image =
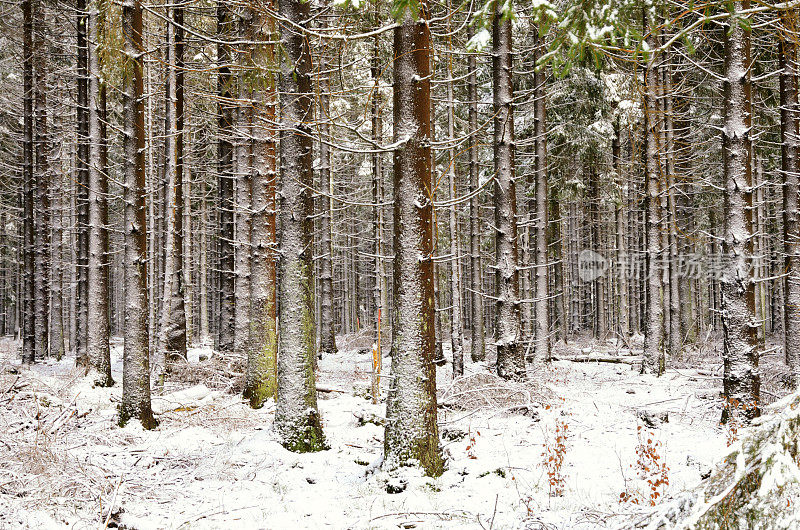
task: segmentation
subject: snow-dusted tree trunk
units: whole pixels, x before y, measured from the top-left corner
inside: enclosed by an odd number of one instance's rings
[[[588,204],[588,230],[591,249],[601,254],[605,251],[602,238],[601,210],[602,206],[600,196],[600,177],[592,159],[585,163],[584,172],[586,180]],[[590,282],[587,303],[591,301],[591,328],[595,339],[604,340],[607,326],[603,304],[606,297],[605,284],[605,277],[601,276]]]
[[[252,225],[251,213],[252,209],[252,151],[251,138],[252,110],[249,105],[240,104],[236,112],[236,135],[235,158],[236,192],[235,208],[236,212],[235,279],[235,327],[234,350],[238,352],[246,351],[249,335],[249,328],[251,320],[251,273],[252,259],[250,246]],[[239,76],[240,82],[239,102],[251,97],[245,87],[245,77],[243,71]]]
[[[658,95],[659,79],[655,53],[647,55],[644,73],[644,84],[643,103],[645,114],[645,155],[646,159],[645,176],[645,290],[645,334],[642,373],[663,374],[665,367],[663,324],[664,314],[661,276],[662,272],[661,265],[661,216],[660,197],[661,193],[660,178],[659,142]],[[646,41],[650,49],[656,49],[656,39],[652,23],[648,23],[645,13],[645,25],[648,29]]]
[[[666,179],[667,234],[669,263],[667,272],[668,276],[669,321],[668,337],[666,342],[670,356],[680,356],[683,342],[681,331],[681,315],[679,270],[677,213],[676,200],[676,171],[675,126],[673,100],[672,72],[668,62],[661,67],[662,80],[664,119],[664,143]]]
[[[332,214],[330,195],[333,189],[333,185],[331,177],[331,151],[327,142],[331,141],[329,136],[328,111],[329,99],[327,86],[320,95],[321,118],[320,132],[324,139],[320,144],[320,188],[323,194],[321,197],[320,236],[321,249],[320,266],[320,355],[337,352],[333,319],[333,273],[332,238],[331,234],[332,226],[331,220]]]
[[[88,319],[87,340],[88,368],[95,371],[96,383],[101,386],[110,386],[114,383],[111,372],[109,333],[108,287],[109,277],[108,230],[108,193],[106,127],[106,87],[99,57],[98,48],[103,35],[106,13],[93,10],[89,18],[90,36],[94,44],[90,51],[89,106],[89,136],[90,140],[89,187],[89,220],[88,299],[87,303]]]
[[[429,17],[427,0],[420,0],[419,20],[406,10],[394,31],[394,74],[393,97],[394,142],[399,145],[394,152],[394,305],[392,313],[392,376],[387,402],[387,419],[385,435],[385,466],[390,469],[400,466],[417,464],[430,475],[439,475],[444,469],[440,450],[437,421],[434,318],[432,199],[430,195],[431,165],[430,30],[425,21]]]
[[[725,37],[723,156],[724,186],[724,222],[723,251],[732,262],[725,268],[721,282],[721,314],[724,334],[723,371],[723,385],[726,398],[746,407],[744,414],[751,417],[758,414],[760,381],[758,367],[759,356],[755,315],[755,291],[752,264],[753,227],[752,222],[751,112],[750,45],[750,30],[744,28],[740,22],[740,12],[749,8],[749,0],[733,2],[733,12],[724,29]]]
[[[319,123],[318,129],[321,137],[319,147],[319,169],[321,198],[320,226],[320,242],[322,255],[318,258],[320,262],[320,342],[319,355],[337,353],[333,319],[333,289],[332,220],[332,204],[331,197],[332,187],[330,133],[330,119],[329,112],[330,94],[329,67],[324,50],[320,59]],[[327,26],[327,16],[321,16],[320,24],[323,31]],[[322,2],[322,8],[326,7],[327,2]]]
[[[563,260],[565,243],[562,227],[560,201],[555,197],[551,197],[549,206],[552,232],[550,239],[555,242],[549,255],[553,263],[553,286],[555,298],[552,306],[554,310],[552,316],[554,332],[553,340],[562,340],[566,343],[568,335],[567,322],[567,303],[565,291],[565,269]]]
[[[521,343],[521,333],[517,236],[515,168],[514,103],[512,52],[512,23],[510,18],[504,18],[503,4],[496,2],[492,25],[493,33],[492,67],[494,106],[494,160],[495,166],[494,189],[497,300],[495,317],[497,352],[497,373],[504,378],[517,378],[525,375],[525,361]]]
[[[151,410],[150,392],[148,321],[147,258],[145,167],[145,139],[143,81],[143,67],[142,6],[140,0],[125,0],[122,5],[125,62],[122,88],[123,102],[124,167],[125,305],[123,376],[123,394],[120,412],[120,424],[132,418],[138,418],[146,429],[155,427],[156,423]]]
[[[313,264],[313,181],[311,123],[313,118],[313,96],[310,74],[312,66],[308,39],[303,30],[309,19],[310,3],[303,0],[279,0],[279,13],[293,24],[281,26],[282,55],[280,61],[281,125],[280,150],[281,164],[279,221],[279,315],[280,329],[279,340],[277,404],[275,428],[285,448],[298,452],[318,451],[326,447],[318,410],[313,361],[316,351]]]
[[[615,211],[616,239],[616,259],[617,267],[615,271],[617,283],[616,301],[617,305],[616,310],[618,317],[617,331],[623,341],[626,341],[630,333],[629,316],[628,273],[623,268],[627,262],[627,231],[626,212],[622,209],[627,197],[624,191],[626,186],[622,175],[621,160],[621,135],[619,119],[614,121],[614,137],[612,141],[612,166],[616,182],[621,194],[621,201],[616,204]]]
[[[380,203],[383,199],[383,158],[381,153],[375,152],[371,154],[372,170],[372,198],[374,205],[372,209],[373,239],[373,256],[374,274],[373,297],[376,313],[373,318],[374,323],[375,343],[378,344],[380,340],[379,334],[387,327],[384,323],[387,316],[386,311],[386,278],[383,257],[384,252],[383,229],[383,208]],[[382,100],[381,95],[380,75],[381,71],[380,50],[380,36],[375,34],[373,41],[371,63],[371,80],[374,85],[374,92],[371,97],[371,136],[376,145],[380,145],[383,140],[383,123],[381,109]],[[378,1],[373,1],[373,12],[376,24],[380,23],[380,10]],[[379,318],[384,320],[379,324]]]
[[[35,341],[36,357],[42,359],[48,355],[50,275],[50,187],[51,173],[49,159],[51,149],[48,128],[47,93],[49,89],[48,80],[47,49],[45,39],[46,28],[43,2],[36,0],[32,3],[33,32],[34,108],[35,198],[35,272],[34,276],[35,298],[34,304],[35,318]]]
[[[273,45],[253,47],[253,60],[255,65],[263,68],[257,90],[253,92],[254,110],[253,146],[252,219],[251,242],[252,254],[251,277],[250,283],[252,315],[249,334],[248,359],[244,396],[253,408],[260,408],[269,397],[275,398],[277,387],[276,273],[276,194],[276,134],[275,127],[277,94],[272,70],[275,61]],[[271,41],[276,37],[274,20],[255,13],[251,33],[253,40]],[[269,0],[267,5],[273,9],[273,2]]]
[[[34,282],[35,268],[34,241],[34,170],[33,147],[34,111],[33,99],[34,95],[34,81],[32,52],[33,41],[32,0],[22,0],[23,20],[23,180],[22,203],[22,326],[22,363],[27,364],[35,363],[35,323],[34,302],[35,286]]]
[[[183,232],[190,227],[190,223],[183,223],[186,218],[185,205],[191,203],[185,199],[184,185],[185,181],[184,171],[185,83],[185,67],[184,52],[185,48],[184,11],[183,6],[177,5],[172,8],[174,24],[175,100],[174,106],[175,118],[175,179],[174,190],[176,211],[174,225],[175,278],[173,282],[170,327],[167,343],[167,349],[185,357],[187,349],[189,321],[187,310],[187,270],[184,252],[186,238]]]
[[[86,367],[89,363],[87,346],[88,342],[88,260],[89,234],[89,160],[90,156],[88,76],[89,49],[87,36],[88,26],[88,6],[86,0],[76,0],[77,24],[77,99],[76,103],[77,125],[76,192],[76,226],[77,230],[76,253],[76,268],[77,282],[75,308],[75,338],[76,364]]]
[[[52,182],[53,198],[51,202],[52,210],[51,279],[51,311],[50,326],[49,355],[59,361],[63,358],[66,348],[64,309],[64,290],[65,278],[63,277],[65,270],[64,262],[63,221],[65,198],[63,176],[60,172],[56,171]],[[54,114],[54,125],[58,126],[62,120]],[[4,234],[5,227],[0,226],[0,234]],[[9,315],[4,315],[7,325]]]
[[[178,89],[177,34],[176,26],[172,23],[167,23],[167,81],[165,106],[166,110],[165,174],[164,265],[163,285],[157,358],[160,365],[157,371],[159,383],[163,385],[171,355],[186,356],[186,326],[182,266],[183,261],[182,216],[183,201],[182,190],[182,154],[178,144],[182,139],[182,133],[179,127]],[[171,8],[171,19],[175,20],[175,10]]]
[[[550,361],[550,308],[549,285],[548,246],[547,236],[549,223],[548,210],[547,144],[545,72],[543,66],[534,72],[534,117],[535,157],[535,231],[534,244],[535,254],[534,285],[534,311],[535,319],[533,325],[534,339],[533,358],[538,363]],[[537,28],[535,32],[535,57],[537,61],[545,52],[544,41]]]
[[[210,224],[209,206],[206,199],[207,189],[207,185],[205,181],[201,181],[201,190],[200,216],[201,224],[199,249],[200,253],[200,259],[198,275],[199,291],[199,321],[198,330],[200,341],[211,340],[211,332],[209,316],[209,306],[211,302],[209,295],[209,285],[212,276],[209,273],[209,247],[208,228]]]
[[[474,363],[485,359],[484,321],[482,289],[482,276],[480,254],[480,229],[481,231],[479,196],[478,192],[480,167],[479,160],[478,138],[474,136],[470,139],[469,156],[470,188],[473,195],[470,200],[469,210],[470,214],[470,246],[472,314],[471,324],[471,358]],[[469,131],[476,136],[478,129],[478,91],[476,74],[477,68],[476,55],[471,53],[468,57],[468,119]],[[471,24],[468,28],[468,37],[471,38],[473,30]]]
[[[231,46],[223,41],[231,37],[233,26],[231,8],[225,0],[217,0],[217,33],[220,40],[217,46],[218,76],[218,178],[218,258],[217,262],[220,282],[218,321],[216,343],[220,351],[232,351],[234,347],[235,323],[234,219],[234,199],[233,150],[232,140],[233,134],[233,87],[234,79],[230,69],[232,57]]]
[[[798,99],[798,90],[797,49],[795,29],[799,18],[795,11],[781,12],[780,45],[779,59],[781,71],[780,76],[781,139],[781,171],[783,182],[783,223],[784,265],[786,276],[784,287],[784,348],[786,361],[791,370],[791,383],[796,388],[800,387],[800,209],[798,193],[800,193],[800,165],[797,160],[800,155],[800,110]]]
[[[453,377],[463,375],[464,369],[464,335],[462,299],[462,277],[460,268],[461,262],[457,213],[455,200],[457,196],[456,183],[456,147],[452,144],[448,152],[448,185],[452,202],[449,208],[450,269],[451,293],[452,301],[451,305],[450,334],[453,363]],[[453,66],[452,37],[448,35],[447,73],[447,112],[448,138],[451,143],[455,141],[455,101],[453,82]],[[448,34],[451,32],[450,19],[448,19]],[[450,9],[450,0],[448,0],[448,12]]]

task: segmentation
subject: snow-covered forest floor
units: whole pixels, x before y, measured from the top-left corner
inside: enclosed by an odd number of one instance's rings
[[[243,361],[211,355],[208,349],[191,349],[188,364],[178,367],[162,393],[154,393],[153,403],[160,425],[155,431],[145,432],[135,421],[121,429],[114,420],[122,386],[121,343],[113,344],[114,388],[95,388],[73,368],[74,359],[42,362],[27,370],[19,366],[16,344],[7,339],[0,343],[0,525],[5,528],[221,528],[585,528],[625,527],[637,511],[646,509],[652,489],[640,476],[637,462],[644,448],[658,456],[652,463],[666,463],[668,484],[656,484],[660,497],[696,485],[723,453],[732,429],[720,426],[721,360],[707,350],[689,354],[660,378],[639,375],[633,358],[612,344],[562,344],[553,351],[557,358],[584,356],[619,357],[619,362],[577,362],[561,360],[538,372],[526,383],[505,383],[490,374],[485,363],[468,364],[465,378],[452,384],[449,363],[439,369],[439,422],[449,469],[435,480],[411,473],[388,478],[381,470],[384,407],[368,400],[371,357],[362,337],[341,337],[339,353],[320,360],[318,373],[319,403],[330,450],[314,454],[293,454],[280,447],[271,431],[275,405],[252,411],[239,396]],[[563,495],[553,495],[545,463],[546,444],[554,445],[557,426],[567,424],[563,460]],[[619,502],[623,491],[641,503]]]

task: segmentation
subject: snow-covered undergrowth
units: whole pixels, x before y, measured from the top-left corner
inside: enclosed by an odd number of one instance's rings
[[[449,365],[439,368],[440,432],[449,467],[440,478],[428,478],[412,472],[390,477],[381,472],[384,405],[373,405],[368,397],[371,354],[359,350],[344,351],[321,360],[318,373],[319,403],[330,450],[314,454],[293,454],[280,447],[271,431],[275,405],[253,410],[237,395],[212,384],[172,382],[152,400],[161,425],[148,433],[133,422],[121,429],[114,422],[121,391],[121,348],[114,347],[114,375],[118,384],[111,389],[95,388],[73,369],[73,360],[47,361],[27,370],[19,366],[14,343],[0,344],[0,528],[101,528],[105,525],[136,529],[163,528],[497,528],[611,528],[623,525],[647,506],[620,501],[621,492],[645,489],[648,481],[637,473],[637,446],[643,431],[656,440],[670,471],[665,496],[696,487],[726,448],[726,434],[718,422],[720,414],[719,380],[692,369],[669,370],[664,377],[640,376],[629,363],[559,361],[533,376],[531,383],[508,386],[490,375],[485,364],[468,364],[465,380],[452,384]],[[546,462],[548,447],[565,446],[562,465],[563,495],[553,497]],[[184,371],[207,369],[196,350]],[[567,425],[565,444],[554,444],[557,425]],[[586,352],[558,352],[559,358]]]
[[[786,397],[766,407],[763,413],[730,449],[711,475],[697,487],[678,496],[661,507],[652,515],[638,522],[637,527],[657,529],[678,528],[722,529],[735,528],[770,529],[778,530],[800,528],[800,392]]]

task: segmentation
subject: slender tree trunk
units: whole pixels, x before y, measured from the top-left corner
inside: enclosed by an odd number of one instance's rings
[[[88,369],[94,370],[96,383],[101,386],[110,386],[114,384],[111,372],[108,299],[109,271],[110,263],[108,251],[108,193],[106,137],[106,89],[98,51],[98,46],[103,36],[105,24],[105,12],[93,11],[89,18],[90,29],[94,45],[90,53],[89,108],[89,126],[90,152],[89,169],[89,254],[87,276],[89,285],[87,307],[88,318],[87,341]]]
[[[646,309],[645,314],[645,335],[643,361],[641,369],[642,373],[652,373],[660,376],[665,371],[665,363],[663,329],[664,311],[661,278],[662,274],[661,261],[662,252],[661,243],[660,168],[658,140],[660,136],[658,129],[658,89],[659,81],[655,53],[651,53],[647,58],[644,77],[645,139],[646,146],[645,191],[645,223],[646,257],[645,276],[646,288],[644,292]],[[647,36],[647,43],[651,50],[656,48],[656,40],[652,24],[647,25],[647,15],[644,14]]]
[[[321,203],[320,229],[321,256],[319,256],[320,268],[320,342],[319,355],[336,353],[337,349],[333,324],[333,263],[331,234],[332,226],[332,202],[330,197],[332,188],[331,159],[331,149],[329,143],[332,139],[330,135],[330,118],[329,114],[330,84],[327,71],[329,69],[325,51],[323,51],[320,66],[321,73],[319,103],[319,133],[321,137],[319,146]],[[323,16],[320,21],[323,29],[327,28],[327,17]]]
[[[236,195],[235,208],[236,212],[235,281],[235,328],[234,349],[238,352],[246,351],[249,335],[249,328],[251,320],[251,273],[252,259],[250,246],[252,225],[251,213],[252,209],[252,163],[251,158],[252,154],[251,137],[252,112],[247,106],[240,104],[236,113],[238,123],[236,132],[237,140],[235,150]],[[240,75],[240,102],[248,97],[244,85],[244,75]]]
[[[599,176],[594,165],[594,161],[589,161],[584,169],[587,180],[589,211],[588,222],[589,248],[602,255],[605,250],[602,244],[602,231],[600,191]],[[592,328],[595,339],[604,340],[606,329],[606,322],[602,304],[605,298],[604,275],[593,279],[590,285],[590,297],[592,301]]]
[[[184,231],[191,227],[183,221],[187,218],[184,210],[185,200],[184,184],[186,180],[184,168],[185,116],[185,68],[184,51],[185,47],[184,16],[184,9],[180,4],[172,7],[174,24],[175,100],[174,106],[175,122],[175,186],[174,190],[175,204],[174,236],[175,259],[175,278],[173,283],[170,328],[167,344],[167,349],[185,357],[187,352],[188,333],[187,298],[187,274],[184,250],[186,238]]]
[[[780,52],[779,56],[781,72],[780,78],[781,138],[781,173],[783,181],[783,220],[784,268],[786,276],[784,282],[784,349],[786,361],[791,371],[791,383],[794,388],[800,388],[800,218],[798,194],[800,190],[800,165],[797,160],[800,153],[800,108],[798,101],[798,83],[796,30],[798,19],[796,11],[781,12]]]
[[[246,352],[249,342],[249,328],[251,321],[251,285],[252,251],[250,246],[252,227],[252,194],[253,190],[252,131],[253,120],[251,83],[248,78],[251,72],[250,66],[253,50],[252,46],[242,44],[237,46],[237,59],[238,99],[235,111],[236,122],[234,152],[235,194],[235,250],[234,347],[235,352]],[[244,37],[249,29],[247,17],[249,16],[244,10],[238,9],[236,37]]]
[[[561,339],[566,344],[568,337],[566,298],[566,287],[564,270],[565,270],[563,259],[564,255],[564,239],[562,225],[560,202],[559,198],[551,196],[550,201],[551,218],[552,222],[551,226],[553,235],[551,239],[555,244],[552,245],[552,250],[551,254],[554,265],[553,270],[553,285],[555,296],[553,303],[554,310],[554,319],[556,334],[556,338]]]
[[[251,235],[252,259],[251,299],[253,319],[250,326],[247,373],[244,396],[253,408],[260,408],[268,398],[276,396],[277,386],[276,273],[276,178],[276,132],[275,127],[277,94],[274,77],[270,70],[275,66],[274,46],[268,45],[255,48],[253,58],[255,65],[262,67],[260,89],[253,93],[255,120],[253,131],[253,165],[252,228]],[[253,40],[270,41],[277,37],[274,20],[270,18],[264,19],[262,15],[254,14],[253,31]],[[269,7],[274,8],[273,2],[269,0]]]
[[[374,325],[375,345],[381,344],[381,338],[378,334],[386,327],[378,319],[386,319],[385,292],[385,274],[383,262],[383,208],[380,204],[383,200],[383,170],[382,157],[381,153],[376,152],[371,154],[372,160],[372,200],[375,205],[372,210],[373,220],[373,236],[374,270],[375,280],[373,292],[373,296],[376,313],[373,319]],[[371,131],[372,139],[378,146],[383,140],[383,124],[381,115],[380,66],[380,35],[374,35],[373,42],[371,64],[371,74],[373,86],[373,92],[371,96]],[[380,24],[380,4],[379,0],[373,0],[373,11],[376,26]]]
[[[143,41],[142,6],[139,0],[125,0],[122,6],[123,33],[125,37],[124,51],[127,58],[123,78],[124,163],[125,277],[125,308],[123,382],[123,393],[119,422],[123,424],[132,418],[138,418],[146,430],[155,427],[157,423],[152,414],[150,396],[148,317],[146,208],[145,173],[145,137],[143,83]]]
[[[724,336],[723,371],[724,397],[745,407],[744,415],[751,418],[758,415],[760,378],[758,369],[759,355],[755,314],[755,287],[752,268],[752,206],[751,127],[750,30],[743,28],[738,19],[738,13],[749,8],[749,0],[735,1],[733,16],[725,26],[725,57],[723,155],[724,183],[724,254],[733,261],[725,268],[721,283],[721,312]]]
[[[676,194],[676,149],[674,128],[675,124],[673,108],[673,95],[672,76],[669,64],[665,64],[662,71],[663,76],[665,136],[666,140],[665,145],[667,188],[668,231],[669,255],[669,331],[668,341],[670,356],[680,356],[683,344],[683,338],[681,334],[681,320],[680,285],[678,265],[678,240]]]
[[[754,195],[753,219],[754,243],[753,253],[754,257],[754,272],[756,308],[755,316],[758,327],[758,343],[761,352],[766,349],[767,315],[766,298],[767,284],[764,278],[768,276],[765,266],[769,248],[764,244],[765,222],[764,180],[761,160],[757,159],[754,163],[754,177],[753,181]]]
[[[174,24],[167,22],[167,85],[165,107],[166,111],[165,172],[164,266],[163,285],[157,358],[160,365],[156,371],[161,386],[163,386],[171,355],[184,357],[186,353],[186,323],[184,299],[182,264],[183,243],[182,238],[182,208],[183,204],[182,189],[182,166],[177,163],[182,156],[178,149],[179,137],[182,133],[178,123],[178,98],[177,29]],[[174,8],[170,18],[176,23]]]
[[[626,239],[626,219],[623,207],[627,198],[624,192],[625,187],[621,166],[621,135],[619,119],[614,121],[614,137],[612,141],[612,165],[616,182],[620,195],[620,199],[615,208],[616,242],[615,249],[616,253],[615,260],[617,265],[616,270],[617,287],[616,292],[617,334],[626,343],[630,334],[628,314],[629,310],[628,287],[628,270],[627,266],[628,262]]]
[[[64,276],[65,269],[63,264],[64,254],[63,234],[64,184],[60,172],[55,172],[53,185],[52,216],[53,221],[51,262],[52,266],[51,279],[51,308],[50,331],[50,356],[60,361],[65,354],[66,342],[63,312],[64,308],[63,297]],[[4,227],[0,218],[0,230],[4,231]],[[8,315],[6,315],[6,325],[8,321]]]
[[[673,95],[672,99],[673,117],[673,144],[675,163],[675,177],[678,182],[687,182],[692,171],[690,155],[692,148],[690,144],[688,116],[690,101],[683,91],[682,85],[685,74],[681,72],[680,63],[673,75]],[[699,281],[686,271],[679,275],[678,297],[683,303],[680,313],[680,334],[682,342],[695,343],[698,332],[696,317],[702,315],[697,304],[700,288]],[[693,210],[686,194],[677,194],[675,201],[676,230],[682,233],[691,233],[695,226]],[[686,255],[697,251],[694,238],[679,237],[678,252]],[[684,220],[682,226],[677,223],[678,219]]]
[[[34,97],[33,50],[33,31],[32,0],[22,0],[23,20],[23,162],[22,223],[22,364],[33,364],[36,358],[35,337],[35,314],[34,310],[35,292],[34,213],[34,201],[35,189],[33,147],[34,113],[33,101]]]
[[[517,236],[515,174],[515,152],[512,56],[512,23],[510,19],[503,19],[503,5],[497,1],[493,19],[493,40],[492,67],[494,102],[494,149],[495,171],[494,189],[497,301],[496,315],[497,373],[507,379],[525,376],[525,361],[521,343],[521,333]]]
[[[89,49],[87,36],[88,26],[87,0],[76,0],[77,20],[77,149],[76,172],[76,207],[77,213],[76,224],[77,234],[76,257],[77,281],[75,319],[76,323],[75,347],[76,351],[76,364],[85,367],[90,365],[87,348],[88,340],[88,265],[89,243],[89,171],[90,159],[89,118]]]
[[[48,355],[50,274],[50,184],[51,174],[49,161],[50,143],[48,128],[47,105],[48,77],[47,52],[44,36],[45,32],[44,6],[40,0],[32,2],[33,33],[34,109],[35,197],[35,266],[34,281],[35,341],[36,357],[42,359]]]
[[[218,126],[219,131],[218,146],[218,259],[219,281],[220,281],[217,344],[218,349],[222,351],[232,351],[234,347],[235,319],[234,216],[233,187],[234,187],[232,138],[233,132],[233,78],[230,67],[232,56],[231,46],[221,41],[217,46],[219,103]],[[219,38],[223,41],[231,36],[233,25],[231,7],[223,0],[219,0],[217,6],[217,31]]]
[[[199,337],[201,341],[210,341],[211,335],[209,316],[209,307],[212,302],[209,300],[208,291],[208,287],[212,277],[209,273],[208,263],[209,251],[208,232],[210,223],[206,196],[207,192],[207,185],[204,179],[201,185],[201,207],[200,216],[201,220],[200,249],[200,264],[198,273],[199,283],[199,294],[200,298],[199,305]]]
[[[316,351],[314,312],[313,245],[313,184],[311,122],[314,114],[310,73],[312,65],[308,39],[302,31],[309,18],[309,2],[302,0],[278,0],[280,15],[298,26],[282,25],[281,34],[282,47],[280,87],[281,99],[281,125],[280,154],[281,158],[279,260],[279,320],[281,328],[279,340],[277,406],[275,427],[283,445],[294,452],[322,451],[326,446],[318,410],[313,361]]]
[[[453,359],[453,378],[464,374],[464,338],[461,277],[460,262],[458,223],[455,200],[457,196],[456,181],[456,147],[451,146],[448,153],[448,185],[452,202],[449,208],[449,229],[450,251],[451,309],[450,330],[451,348]],[[447,73],[447,97],[448,137],[450,142],[455,142],[455,109],[453,81],[453,66],[452,37],[448,36]],[[450,19],[448,18],[447,28],[450,35]],[[450,0],[448,0],[448,12],[450,9]]]
[[[548,211],[547,145],[545,73],[544,66],[534,72],[534,126],[535,148],[535,255],[534,310],[535,318],[533,327],[534,339],[533,357],[535,362],[548,362],[550,358],[550,320],[548,248],[548,228],[549,224]],[[544,43],[537,27],[535,31],[536,49],[535,57],[537,61],[544,53]]]
[[[484,322],[482,288],[482,276],[480,260],[480,200],[478,191],[479,185],[479,159],[478,140],[477,135],[470,138],[469,157],[470,187],[473,194],[470,200],[470,260],[472,272],[471,296],[472,300],[471,353],[472,362],[484,361],[485,355]],[[468,115],[469,132],[474,135],[478,134],[478,114],[477,63],[475,54],[468,54],[468,98],[469,102]],[[471,24],[468,28],[468,38],[472,36],[473,30]]]
[[[393,111],[394,141],[400,145],[394,152],[394,306],[392,314],[392,381],[387,400],[387,417],[385,437],[385,465],[388,469],[416,463],[429,475],[438,476],[443,470],[443,461],[439,445],[437,420],[434,319],[432,200],[429,194],[431,178],[430,30],[425,21],[429,16],[427,0],[419,0],[419,21],[407,9],[402,15],[399,26],[394,29],[394,107]]]

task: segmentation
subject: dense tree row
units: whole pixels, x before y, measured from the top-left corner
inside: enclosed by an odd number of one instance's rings
[[[303,452],[325,448],[314,375],[317,356],[337,353],[336,336],[366,330],[378,344],[391,344],[392,368],[387,402],[386,455],[392,466],[417,461],[431,474],[442,470],[436,422],[436,364],[446,358],[458,378],[467,362],[487,362],[501,378],[522,378],[550,361],[555,343],[585,336],[633,345],[643,336],[643,372],[659,375],[696,342],[720,339],[727,399],[759,404],[759,359],[779,352],[786,360],[787,385],[800,384],[800,252],[798,138],[797,6],[733,0],[697,6],[680,2],[519,2],[263,0],[248,2],[141,2],[23,0],[2,6],[0,137],[0,332],[19,336],[23,363],[70,354],[99,385],[112,385],[111,336],[124,336],[122,422],[134,418],[153,428],[150,392],[170,377],[170,365],[186,357],[187,346],[203,343],[247,357],[245,396],[254,408],[276,399],[276,430],[288,448]]]

